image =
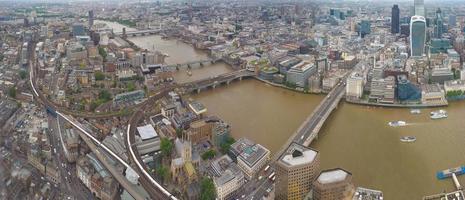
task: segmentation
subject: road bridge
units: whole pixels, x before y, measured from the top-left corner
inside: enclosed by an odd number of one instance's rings
[[[247,77],[251,77],[255,75],[254,73],[244,69],[242,70],[234,71],[232,72],[216,76],[207,78],[192,82],[183,84],[182,86],[187,92],[191,92],[196,91],[198,94],[202,89],[206,89],[210,87],[215,88],[221,84],[225,84],[229,85],[229,83],[235,80],[242,80],[242,79]]]
[[[114,34],[118,36],[124,36],[124,34],[126,34],[126,37],[135,37],[139,36],[154,35],[161,33],[162,30],[160,29],[148,29],[144,30],[141,30],[127,31],[124,33],[125,32],[115,32]]]
[[[345,94],[345,83],[340,82],[337,86],[333,88],[308,117],[304,121],[294,133],[281,148],[279,151],[275,153],[272,160],[276,161],[292,142],[296,142],[305,146],[309,146],[314,139],[318,137],[318,133],[332,112],[332,111],[336,109],[340,101]]]
[[[197,67],[202,67],[207,64],[213,64],[219,61],[221,61],[221,59],[208,58],[208,59],[197,60],[195,61],[190,61],[185,63],[173,64],[165,65],[163,66],[164,68],[170,70],[168,71],[172,71],[184,69],[189,69]]]

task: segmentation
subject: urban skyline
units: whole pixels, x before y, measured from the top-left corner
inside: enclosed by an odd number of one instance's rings
[[[131,1],[109,0],[30,1],[4,1],[0,14],[0,199],[193,199],[207,200],[222,199],[358,200],[409,199],[440,200],[464,199],[462,184],[465,180],[463,121],[465,110],[465,5],[455,3],[461,1],[408,0],[398,1],[355,0],[313,1],[246,0]]]

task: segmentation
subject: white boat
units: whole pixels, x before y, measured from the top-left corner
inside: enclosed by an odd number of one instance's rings
[[[404,136],[400,138],[400,141],[403,142],[408,142],[406,143],[414,142],[416,141],[416,137],[414,136]]]
[[[389,122],[388,125],[392,127],[406,126],[408,124],[404,121],[391,121],[393,122]]]
[[[411,112],[409,113],[414,114],[421,114],[421,110],[419,109],[413,109],[409,111]]]
[[[430,113],[430,118],[433,119],[438,119],[447,118],[448,116],[446,111],[444,110],[440,110],[438,111],[434,111]]]

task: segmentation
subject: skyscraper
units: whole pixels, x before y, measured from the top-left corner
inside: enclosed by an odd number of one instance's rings
[[[395,34],[400,32],[400,11],[398,5],[394,5],[392,8],[391,26],[391,33]]]
[[[419,16],[415,15],[417,16],[412,16],[410,24],[410,46],[411,56],[416,57],[422,56],[424,53],[425,44],[426,40],[426,21],[424,17],[423,16]]]
[[[93,10],[89,10],[91,11],[88,11],[88,21],[89,29],[91,29],[92,25],[93,27],[94,21],[94,14]]]
[[[420,16],[426,17],[425,16],[425,11],[424,4],[424,0],[414,0],[414,7],[415,15]]]
[[[439,7],[436,12],[435,24],[434,31],[434,37],[439,38],[441,38],[445,30],[444,29],[444,25],[443,20],[442,13]]]

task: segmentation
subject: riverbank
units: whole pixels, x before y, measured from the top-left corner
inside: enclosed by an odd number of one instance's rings
[[[380,103],[370,102],[361,100],[357,100],[345,99],[345,102],[352,104],[358,105],[371,106],[381,107],[394,108],[429,108],[440,107],[444,107],[448,106],[448,102],[437,104],[405,104],[393,103],[395,104]]]

